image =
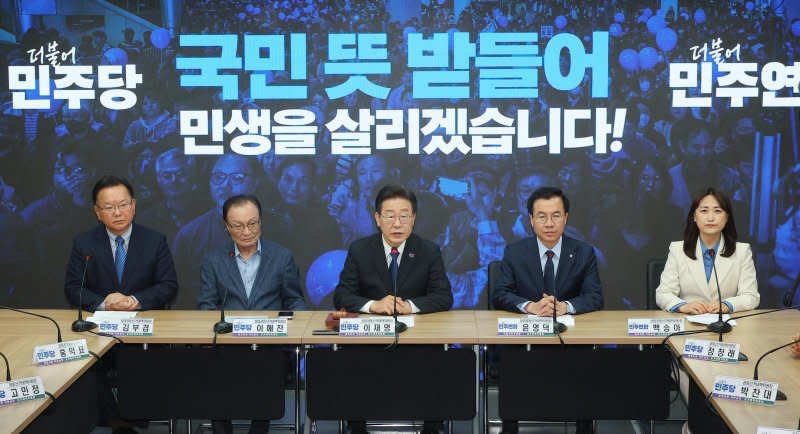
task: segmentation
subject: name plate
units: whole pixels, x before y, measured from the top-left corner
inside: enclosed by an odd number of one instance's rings
[[[339,336],[370,336],[374,337],[395,336],[395,326],[393,318],[359,318],[341,318],[339,328]]]
[[[740,350],[740,344],[734,343],[714,341],[710,340],[692,339],[686,339],[682,355],[685,358],[695,359],[728,363],[738,363],[738,359]]]
[[[261,317],[226,317],[226,320],[232,323],[233,329],[233,336],[238,337],[279,337],[288,335],[288,320],[284,318],[271,319],[263,316]]]
[[[13,404],[26,401],[45,398],[45,391],[41,377],[29,377],[0,383],[0,406]]]
[[[115,336],[152,336],[154,329],[154,318],[103,318],[98,323],[99,332]]]
[[[714,383],[714,388],[711,395],[718,398],[742,401],[767,405],[774,405],[776,396],[778,389],[778,383],[744,378],[721,376],[716,376]]]
[[[758,426],[757,430],[757,434],[800,434],[800,429],[797,430],[781,428],[767,427]]]
[[[554,334],[552,318],[546,317],[508,317],[506,318],[498,318],[498,336],[551,336]]]
[[[67,341],[58,343],[35,346],[33,353],[33,362],[35,365],[42,366],[57,364],[77,360],[88,358],[90,356],[85,338],[77,340]]]
[[[665,336],[674,333],[684,331],[684,318],[628,318],[628,336]]]

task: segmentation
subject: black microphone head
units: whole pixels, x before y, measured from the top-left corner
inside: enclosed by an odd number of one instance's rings
[[[715,250],[713,249],[708,249],[708,253],[711,258],[714,259],[716,254]]]

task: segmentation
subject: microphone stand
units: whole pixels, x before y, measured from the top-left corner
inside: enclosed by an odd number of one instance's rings
[[[85,266],[81,283],[79,290],[78,317],[72,324],[71,328],[73,332],[84,332],[92,330],[97,327],[96,323],[83,319],[82,310],[83,309],[82,302],[82,293],[84,289],[85,285],[85,281],[89,263],[91,256],[87,255],[85,258]]]
[[[768,355],[774,352],[794,344],[800,343],[800,339],[798,339],[783,345],[779,346],[768,351],[761,356],[758,360],[755,366],[754,370],[753,379],[758,381],[758,368],[761,361]],[[782,391],[778,390],[776,396],[776,401],[784,401],[788,399],[786,395]]]

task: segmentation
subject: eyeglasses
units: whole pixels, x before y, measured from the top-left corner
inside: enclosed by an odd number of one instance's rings
[[[244,232],[245,228],[249,230],[251,233],[255,233],[259,229],[260,225],[260,219],[259,221],[255,221],[247,223],[246,225],[238,223],[234,224],[228,224],[226,223],[230,231],[239,234]]]
[[[380,215],[381,219],[384,224],[393,224],[397,219],[403,225],[408,224],[413,217],[413,215],[401,215],[397,216],[391,215]]]
[[[107,215],[112,215],[117,209],[121,213],[125,213],[131,208],[132,202],[126,202],[115,205],[108,204],[103,206],[98,206],[101,212]]]
[[[555,213],[549,216],[543,214],[539,214],[534,217],[534,221],[539,225],[543,225],[547,223],[548,219],[552,221],[554,225],[562,222],[565,216],[559,213]]]
[[[221,185],[229,179],[233,185],[241,185],[249,175],[241,172],[231,173],[230,174],[222,172],[212,172],[210,180],[212,184],[217,185]]]
[[[54,169],[55,173],[60,176],[65,176],[70,177],[83,175],[85,170],[83,167],[77,166],[72,167],[68,166],[56,166]]]
[[[178,178],[183,178],[185,175],[185,171],[181,170],[176,171],[163,171],[158,173],[159,179],[165,182],[174,182]]]

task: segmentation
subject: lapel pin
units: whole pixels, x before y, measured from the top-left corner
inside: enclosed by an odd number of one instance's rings
[[[415,257],[415,253],[409,253],[409,258],[413,258]]]
[[[574,254],[572,253],[570,253],[569,256],[569,258],[573,258]]]

